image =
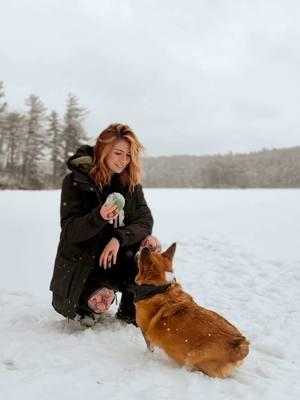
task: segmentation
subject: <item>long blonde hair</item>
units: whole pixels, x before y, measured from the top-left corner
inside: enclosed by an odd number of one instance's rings
[[[98,185],[101,187],[106,184],[110,184],[111,174],[105,162],[105,160],[108,155],[117,141],[122,139],[127,140],[130,146],[131,158],[129,163],[120,175],[122,183],[128,187],[129,191],[133,191],[134,187],[140,182],[141,174],[140,156],[144,148],[131,128],[126,125],[116,123],[108,126],[99,136],[94,147],[94,157],[90,172],[90,176],[94,181]]]

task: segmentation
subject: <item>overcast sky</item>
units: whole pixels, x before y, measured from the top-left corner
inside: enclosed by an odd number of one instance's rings
[[[38,94],[49,111],[56,110],[63,115],[67,93],[77,94],[81,104],[90,111],[85,124],[89,137],[96,137],[110,122],[128,123],[136,132],[146,147],[148,156],[179,154],[198,154],[253,151],[259,149],[300,145],[300,2],[285,0],[206,0],[0,0],[0,78],[4,83],[6,96],[10,109],[25,110],[24,99],[30,94]]]

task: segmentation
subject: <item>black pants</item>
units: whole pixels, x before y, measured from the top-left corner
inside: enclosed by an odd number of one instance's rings
[[[136,245],[122,248],[121,247],[118,253],[116,264],[111,267],[104,270],[104,268],[96,264],[91,271],[83,289],[78,304],[77,313],[81,315],[87,315],[92,313],[91,309],[88,305],[88,299],[97,289],[108,288],[118,292],[122,292],[121,304],[131,302],[133,306],[133,295],[127,291],[128,285],[133,283],[138,271],[137,265],[134,257],[139,248],[139,244]]]

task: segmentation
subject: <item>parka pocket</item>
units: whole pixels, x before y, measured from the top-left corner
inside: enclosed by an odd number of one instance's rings
[[[50,285],[50,290],[60,296],[64,298],[68,298],[70,293],[71,288],[74,277],[78,268],[78,263],[71,261],[60,256],[56,258],[54,270]]]

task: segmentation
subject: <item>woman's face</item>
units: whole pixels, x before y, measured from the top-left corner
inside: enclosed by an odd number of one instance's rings
[[[121,173],[127,166],[130,162],[131,158],[130,149],[130,145],[127,140],[121,139],[117,141],[116,141],[112,148],[112,149],[105,159],[106,164],[109,169],[112,173]]]

